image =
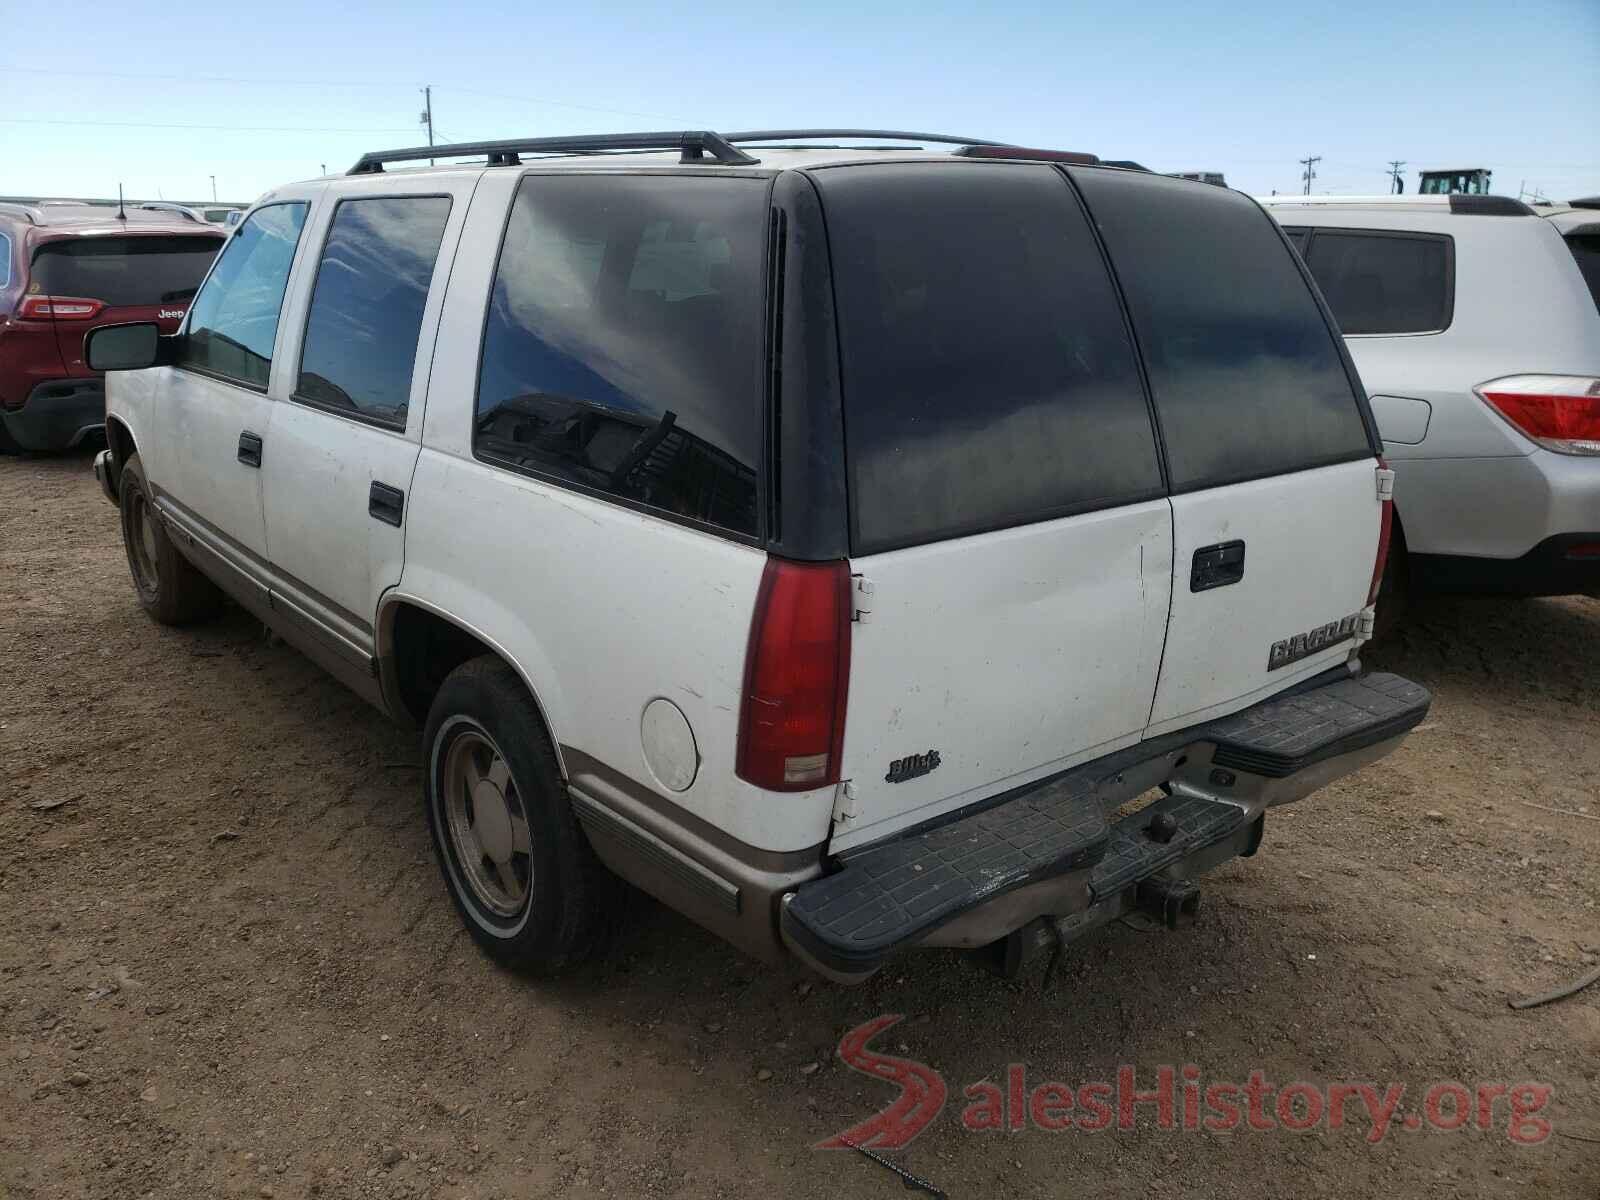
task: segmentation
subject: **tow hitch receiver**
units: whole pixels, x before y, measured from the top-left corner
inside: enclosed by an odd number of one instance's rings
[[[1198,912],[1200,901],[1199,887],[1190,879],[1169,880],[1152,878],[1141,881],[1138,886],[1137,903],[1139,908],[1157,918],[1170,930],[1193,924]]]

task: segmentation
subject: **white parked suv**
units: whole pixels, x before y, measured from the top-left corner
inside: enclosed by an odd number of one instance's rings
[[[618,913],[620,875],[758,956],[795,955],[836,980],[860,979],[911,946],[987,947],[1006,966],[1139,906],[1175,924],[1195,911],[1200,873],[1261,843],[1265,812],[1389,752],[1428,708],[1425,689],[1357,666],[1384,554],[1391,477],[1345,347],[1280,228],[1247,196],[1066,155],[914,133],[777,131],[619,135],[414,149],[365,156],[346,177],[282,187],[261,199],[226,245],[175,337],[135,324],[98,332],[90,353],[111,375],[103,484],[118,505],[138,598],[158,621],[180,623],[214,612],[221,589],[423,739],[425,808],[446,885],[473,937],[499,961],[549,972],[592,952]],[[478,157],[475,165],[385,170],[428,157]],[[1118,807],[1159,788],[1167,794],[1121,820]]]
[[[1263,201],[1296,242],[1345,334],[1396,475],[1396,529],[1386,582],[1400,611],[1408,589],[1538,595],[1600,592],[1600,220],[1599,201],[1536,210],[1504,196],[1433,195],[1363,197],[1271,197]]]

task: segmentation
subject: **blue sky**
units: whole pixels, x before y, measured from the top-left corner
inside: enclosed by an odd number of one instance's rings
[[[1404,158],[1408,192],[1422,166],[1490,166],[1498,192],[1515,195],[1523,182],[1553,198],[1600,194],[1600,0],[1453,0],[1449,3],[1269,4],[1103,3],[756,3],[527,5],[322,2],[183,6],[31,5],[14,10],[0,54],[6,101],[0,108],[0,193],[113,196],[119,179],[131,196],[206,199],[251,199],[274,184],[346,168],[363,150],[420,143],[421,84],[433,83],[436,132],[453,140],[630,129],[849,125],[941,131],[1136,159],[1157,170],[1223,169],[1231,185],[1255,192],[1300,190],[1298,158],[1321,154],[1316,191],[1386,191],[1386,160]]]

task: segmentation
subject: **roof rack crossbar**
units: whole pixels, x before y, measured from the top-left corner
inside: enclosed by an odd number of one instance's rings
[[[869,129],[824,128],[820,129],[787,129],[730,133],[722,136],[728,143],[759,142],[829,138],[930,142],[941,144],[990,146],[1003,147],[1011,144],[983,139],[930,133]]]
[[[346,174],[355,175],[382,172],[385,164],[432,159],[485,156],[490,165],[518,165],[522,154],[588,154],[609,151],[679,149],[684,163],[699,163],[711,159],[723,165],[754,166],[759,160],[737,149],[724,137],[713,131],[686,131],[583,135],[542,138],[524,138],[415,147],[365,153]]]

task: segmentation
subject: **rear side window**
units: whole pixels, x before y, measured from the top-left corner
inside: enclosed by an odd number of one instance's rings
[[[837,300],[854,549],[869,553],[1159,496],[1161,481],[1152,426],[1124,318],[1098,248],[1075,196],[1055,168],[1039,165],[888,164],[819,170]]]
[[[347,199],[338,205],[324,246],[309,309],[300,370],[293,399],[402,429],[405,425],[421,322],[451,201],[447,196]]]
[[[1305,259],[1345,335],[1400,334],[1438,332],[1449,326],[1453,307],[1451,238],[1443,235],[1397,234],[1320,229],[1315,230]]]
[[[44,244],[34,255],[33,280],[43,294],[96,299],[111,307],[185,303],[191,299],[224,241],[219,237],[195,237],[149,235],[134,237],[92,237]]]
[[[0,231],[0,288],[4,288],[10,285],[12,266],[11,262],[12,250],[12,244],[9,236]]]
[[[539,175],[524,178],[513,205],[495,277],[485,330],[476,408],[475,451],[482,458],[592,492],[747,536],[758,534],[757,472],[762,434],[766,180],[682,177]]]
[[[179,365],[217,375],[259,390],[267,388],[276,334],[288,277],[308,207],[303,201],[259,207],[225,245],[225,249],[192,305],[179,353]]]
[[[1131,310],[1161,423],[1174,491],[1192,490],[1369,456],[1373,453],[1350,376],[1345,369],[1337,339],[1272,218],[1241,193],[1144,175],[1102,169],[1070,168],[1102,233]]]
[[[1565,240],[1575,259],[1597,307],[1600,312],[1600,232],[1591,233],[1585,232],[1568,235]]]

